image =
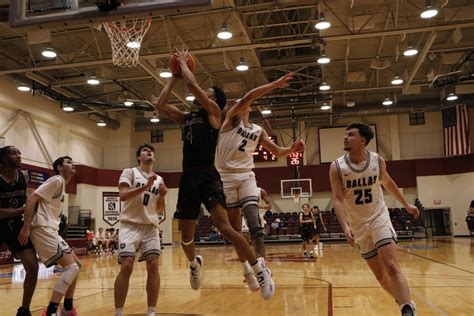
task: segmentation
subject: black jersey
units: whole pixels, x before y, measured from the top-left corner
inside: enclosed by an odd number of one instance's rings
[[[8,183],[4,177],[0,176],[0,208],[16,208],[21,207],[26,203],[27,183],[24,175],[20,169],[17,169],[16,178],[14,182]]]
[[[190,169],[196,167],[205,167],[214,166],[215,153],[216,149],[219,130],[212,127],[209,122],[207,113],[204,109],[200,109],[199,111],[186,114],[185,118],[183,134],[184,145],[183,146],[183,162],[182,164],[183,170]]]
[[[302,220],[305,221],[310,220],[312,221],[311,213],[306,214],[303,212],[299,213],[302,214]],[[302,226],[303,227],[307,227],[305,226],[312,227],[313,227],[313,223],[312,222],[310,223],[305,223],[301,224]]]

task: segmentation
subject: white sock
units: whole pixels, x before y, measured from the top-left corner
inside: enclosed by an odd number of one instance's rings
[[[195,257],[193,261],[190,261],[190,266],[193,270],[194,269],[198,266],[198,262],[196,258]]]
[[[123,311],[123,308],[115,308],[115,316],[122,316],[123,314],[122,315]]]
[[[248,261],[246,261],[242,263],[244,271],[244,274],[249,274],[247,273],[252,272],[252,269]]]
[[[151,316],[155,316],[156,310],[155,306],[148,306],[148,314],[146,315]]]

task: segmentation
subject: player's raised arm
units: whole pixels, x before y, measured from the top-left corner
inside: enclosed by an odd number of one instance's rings
[[[158,97],[151,95],[150,97],[150,101],[155,107],[155,109],[165,116],[169,118],[178,124],[184,124],[185,112],[180,110],[176,107],[172,105],[168,104],[169,96],[174,86],[178,79],[177,77],[172,77],[166,84]]]
[[[133,180],[133,173],[131,169],[125,169],[122,173],[119,180],[119,187],[118,185],[120,200],[125,201],[135,197],[139,195],[149,189],[157,178],[157,176],[153,174],[153,175],[149,177],[145,185],[134,188],[130,187]]]
[[[167,193],[167,188],[164,182],[161,182],[159,185],[159,196],[157,202],[156,212],[160,214],[164,213],[166,204],[165,197]]]
[[[278,157],[284,157],[290,155],[291,153],[304,151],[305,145],[303,141],[301,140],[295,142],[289,147],[281,147],[274,143],[269,137],[265,130],[262,130],[261,139],[260,137],[260,142],[264,148],[271,152],[274,155]]]

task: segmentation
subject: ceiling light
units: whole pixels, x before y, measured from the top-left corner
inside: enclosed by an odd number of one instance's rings
[[[124,106],[130,107],[133,106],[134,102],[130,101],[131,100],[126,100],[125,102],[124,100],[124,104],[123,102]]]
[[[420,16],[421,18],[426,19],[432,18],[438,14],[438,10],[434,7],[432,6],[432,2],[431,0],[427,0],[426,3],[426,7],[421,11]]]
[[[195,100],[195,96],[190,93],[185,97],[186,100],[191,102]]]
[[[240,60],[239,64],[236,67],[237,70],[240,71],[246,71],[250,68],[249,67],[245,62],[243,57],[241,57]]]
[[[403,79],[399,78],[401,77],[396,76],[392,79],[391,84],[394,85],[399,85],[403,83],[404,82]]]
[[[63,111],[67,112],[71,112],[75,110],[74,109],[71,105],[67,105],[62,107]]]
[[[325,111],[331,109],[331,107],[332,106],[328,105],[325,101],[321,107],[322,108],[320,109]]]
[[[31,90],[31,89],[27,84],[23,83],[17,87],[18,90],[23,92],[27,92]]]
[[[272,113],[273,112],[269,109],[267,108],[263,108],[265,109],[260,112],[264,115],[268,115]]]
[[[100,120],[97,124],[97,126],[101,127],[105,127],[107,124],[102,120]]]
[[[151,119],[150,117],[150,122],[155,123],[161,122],[160,121],[160,120],[156,115],[155,113]]]
[[[222,26],[220,30],[217,35],[218,38],[221,39],[225,39],[223,40],[229,39],[231,38],[233,34],[228,30],[226,22],[223,22]]]
[[[90,76],[88,80],[87,81],[88,84],[91,85],[97,85],[101,82],[94,76]]]
[[[318,22],[315,24],[315,28],[319,30],[321,30],[328,29],[331,25],[331,23],[325,19],[323,11],[322,13],[321,11]]]
[[[52,48],[49,47],[45,49],[42,52],[42,56],[46,57],[47,58],[54,58],[58,55],[57,54]]]
[[[141,45],[139,41],[131,41],[126,44],[127,47],[132,49],[136,49],[140,48]]]
[[[393,101],[389,98],[387,98],[381,103],[385,106],[389,106],[393,104]]]
[[[417,54],[418,54],[418,50],[415,48],[411,46],[408,46],[403,53],[404,56],[413,56]]]
[[[159,76],[163,78],[168,78],[172,77],[172,73],[166,68],[165,68],[160,72]]]
[[[457,95],[453,93],[449,93],[446,99],[448,101],[453,101],[458,99],[458,96]]]
[[[331,89],[330,85],[324,82],[319,86],[319,90],[323,91],[327,91],[327,90]]]
[[[332,60],[323,53],[317,60],[318,63],[321,64],[326,64],[330,62]]]

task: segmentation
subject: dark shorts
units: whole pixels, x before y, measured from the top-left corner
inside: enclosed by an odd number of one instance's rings
[[[309,226],[302,226],[301,231],[301,237],[303,241],[307,241],[312,240],[314,234],[314,230],[312,226],[308,225]]]
[[[225,207],[225,196],[223,190],[223,185],[218,171],[213,167],[198,169],[184,171],[181,175],[179,187],[178,199],[176,212],[174,214],[174,218],[179,219],[189,219],[194,220],[198,218],[201,208],[201,204],[205,205],[206,208],[210,213],[213,206],[218,203]]]
[[[313,235],[320,235],[321,233],[321,226],[317,225],[313,232]]]
[[[23,226],[23,221],[21,216],[17,217],[5,220],[0,221],[0,244],[4,242],[6,243],[9,249],[13,254],[17,258],[16,254],[26,249],[34,249],[30,239],[26,245],[20,245],[18,238],[20,232]]]

